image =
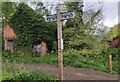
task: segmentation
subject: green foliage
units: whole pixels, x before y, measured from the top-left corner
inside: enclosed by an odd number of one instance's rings
[[[53,42],[53,46],[52,50],[55,52],[57,52],[57,48],[58,46],[56,41]]]
[[[83,3],[81,1],[83,0],[78,1],[80,2],[67,2],[66,5],[66,10],[69,11],[75,12],[75,14],[76,14],[74,19],[71,19],[66,22],[66,27],[73,27],[77,29],[76,32],[79,28],[80,30],[80,24],[81,26],[83,22],[82,18],[83,12],[82,8],[83,6],[82,7]]]
[[[49,15],[51,13],[47,10],[49,9],[46,9],[46,8],[43,3],[44,2],[31,2],[31,6],[32,4],[35,8],[35,11],[38,13],[45,15]]]
[[[25,46],[19,45],[21,46],[13,46],[15,47],[14,50],[15,52],[18,51],[22,53],[24,53],[24,55],[29,54],[31,55],[32,53],[32,44]]]
[[[120,52],[119,53],[120,49],[120,48],[111,48],[107,51],[103,50],[101,54],[102,55],[105,57],[106,56],[112,55],[112,59],[114,60],[118,60],[118,59]]]
[[[6,20],[6,21],[10,20],[11,15],[12,16],[16,9],[16,5],[18,5],[14,2],[3,2],[1,3],[2,7],[2,14],[4,14],[4,16]]]
[[[98,42],[89,35],[85,34],[80,28],[79,33],[76,33],[75,28],[66,28],[63,30],[63,34],[64,44],[65,49],[73,49],[78,50],[87,49],[91,50],[92,49],[96,49],[94,48]]]
[[[103,21],[102,9],[101,8],[97,10],[95,10],[91,8],[89,8],[89,9],[85,11],[83,16],[84,24],[84,28],[86,31],[86,33],[92,36],[98,40],[101,40],[101,37],[102,39],[105,34],[107,29],[106,25],[105,27],[102,21]]]
[[[30,82],[33,82],[33,80],[56,80],[57,79],[56,76],[48,75],[38,70],[34,71],[28,71],[24,69],[23,69],[19,66],[17,66],[19,65],[14,63],[14,64],[9,63],[5,63],[3,64],[2,75],[2,82],[6,82],[6,80],[30,80]]]
[[[119,35],[120,35],[119,31],[120,33],[120,24],[117,24],[119,25],[115,25],[114,28],[113,26],[107,35],[106,36],[107,40],[110,40],[118,36]]]
[[[46,25],[42,31],[43,33],[42,38],[46,40],[48,49],[50,50],[48,51],[52,51],[54,49],[52,48],[56,49],[53,47],[57,46],[57,42],[56,44],[57,40],[57,24],[53,22],[52,24],[51,22],[49,23],[50,22],[44,24]],[[55,49],[54,51],[56,51]]]
[[[66,66],[67,65],[71,65],[75,67],[83,68],[87,68],[101,71],[106,72],[110,72],[109,67],[109,56],[105,56],[93,54],[93,52],[87,51],[82,51],[72,50],[68,50],[64,52],[63,57],[64,55],[63,61],[64,59],[64,65]],[[118,73],[118,67],[119,69],[118,61],[117,60],[113,60],[113,65],[114,63],[113,68],[113,73]]]
[[[63,56],[64,66],[70,65],[76,67],[88,68],[102,71],[107,72],[109,72],[109,55],[113,55],[113,73],[117,73],[118,71],[118,64],[116,59],[115,59],[118,55],[119,54],[115,55],[117,52],[116,48],[111,50],[107,51],[106,52],[107,44],[104,40],[102,44],[101,43],[97,41],[92,37],[96,29],[99,25],[97,26],[98,21],[102,19],[98,17],[101,13],[101,9],[96,12],[95,12],[90,16],[90,20],[89,20],[85,23],[84,23],[82,18],[83,14],[82,7],[81,8],[79,7],[83,4],[80,2],[71,2],[70,4],[68,1],[66,5],[67,11],[74,11],[76,14],[75,18],[73,19],[68,20],[63,27],[63,31],[64,47],[65,51],[64,49]],[[20,3],[16,11],[9,21],[11,26],[14,30],[17,35],[17,39],[13,41],[15,42],[16,50],[22,51],[20,53],[16,52],[12,53],[8,52],[4,52],[3,55],[3,60],[13,62],[33,63],[50,64],[57,65],[58,60],[57,53],[50,53],[45,56],[37,57],[31,57],[31,54],[26,52],[30,52],[31,50],[32,42],[36,40],[39,41],[40,41],[43,39],[45,39],[47,43],[47,48],[48,46],[49,51],[57,51],[57,34],[56,23],[46,23],[43,17],[43,14],[39,14],[39,13],[35,11],[27,5],[23,3]],[[40,13],[44,13],[41,9],[40,12]],[[42,5],[40,9],[44,8],[43,7]],[[101,54],[101,50],[103,50],[102,52]],[[43,4],[38,4],[41,5]],[[26,55],[24,54],[27,53]]]
[[[24,53],[20,52],[12,52],[14,53],[10,52],[4,52],[2,56],[3,61],[17,62],[20,62],[23,63],[21,62],[26,63],[34,63],[47,64],[53,64],[57,66],[57,62],[58,58],[56,53],[52,53],[48,54],[45,56],[35,57],[31,57],[31,55],[30,54],[26,54],[26,56]]]
[[[31,43],[33,39],[31,37],[33,36],[33,32],[35,31],[33,31],[35,27],[33,28],[34,23],[32,24],[31,25],[32,20],[36,17],[38,17],[34,11],[35,10],[33,10],[25,4],[23,3],[19,4],[19,5],[15,13],[12,17],[10,21],[11,26],[14,30],[17,36],[17,39],[15,40],[15,44],[26,45],[27,43],[30,44]],[[39,20],[40,21],[44,20],[43,19],[43,18]]]
[[[100,19],[99,16],[101,14],[101,10],[99,10],[95,12],[89,17],[89,21],[85,21],[84,23],[83,18],[83,13],[82,6],[83,8],[83,3],[81,1],[83,0],[78,1],[80,2],[67,2],[66,7],[67,11],[74,11],[76,15],[74,19],[67,20],[67,21],[64,26],[63,28],[63,32],[64,46],[65,49],[73,49],[78,50],[87,49],[89,50],[96,49],[95,45],[99,43],[98,42],[96,39],[94,39],[92,34],[91,34],[94,29],[95,32],[96,28],[93,28],[94,24],[95,22],[95,24],[97,23],[96,20],[97,22],[96,18],[99,19]],[[86,22],[88,23],[85,23]]]
[[[106,49],[105,51],[104,49],[100,55],[103,57],[105,58],[103,59],[109,59],[110,54],[112,57],[112,61],[113,69],[114,73],[116,70],[118,74],[119,72],[120,74],[119,70],[119,66],[120,58],[119,60],[120,56],[119,58],[120,51],[119,53],[120,49],[120,48],[112,48],[106,51]]]
[[[56,35],[57,37],[56,30],[56,24],[54,23],[46,23],[43,17],[44,16],[40,14],[35,11],[26,4],[24,3],[20,3],[18,6],[16,11],[10,20],[10,22],[9,20],[11,26],[14,30],[17,36],[18,37],[14,40],[15,46],[23,45],[21,46],[31,45],[34,40],[35,42],[35,40],[40,42],[42,39],[46,39],[45,40],[47,43],[48,48],[51,52],[53,46],[53,42],[56,41]]]
[[[96,54],[96,52],[91,50],[85,50],[87,49],[79,51],[78,50],[70,49],[72,50],[67,50],[63,52],[63,65],[66,66],[70,66],[68,65],[80,68],[87,68],[101,71],[106,72],[110,73],[108,72],[110,72],[109,67],[109,55],[105,55],[108,53],[103,53],[100,55],[101,54]],[[10,57],[4,57],[4,53],[3,56],[3,60],[7,60],[11,62],[30,63],[34,63],[47,64],[51,64],[57,66],[58,66],[58,58],[57,53],[49,53],[51,54],[47,54],[46,56],[35,57],[31,57],[27,55],[23,55],[25,54],[21,55],[17,54],[13,56],[8,54],[7,56],[12,56]],[[118,73],[119,64],[118,63],[119,60],[117,59],[113,59],[113,74],[116,73],[114,74]]]

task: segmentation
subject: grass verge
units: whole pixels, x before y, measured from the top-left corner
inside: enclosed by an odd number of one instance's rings
[[[66,50],[68,51],[64,51],[63,54],[63,62],[64,66],[68,66],[69,65],[79,68],[87,68],[101,71],[105,72],[110,73],[109,66],[109,55],[103,56],[103,54],[101,55],[91,54],[88,52],[87,51],[83,53],[84,52],[73,50]],[[25,63],[36,63],[45,64],[49,64],[57,66],[58,64],[58,58],[57,53],[51,53],[44,55],[46,56],[34,57],[29,56],[31,55],[26,55],[14,52],[15,53],[4,52],[3,56],[3,60],[5,61],[7,60],[11,62],[15,62],[18,63],[16,62]],[[118,63],[120,60],[116,59],[114,59],[112,63],[113,63],[113,74],[118,74],[118,73],[119,69],[118,71],[119,66]]]
[[[29,80],[30,82],[34,82],[31,80],[57,80],[57,77],[56,76],[48,75],[38,70],[32,71],[26,70],[20,67],[18,66],[20,65],[13,63],[15,64],[11,63],[5,63],[3,64],[2,73],[2,82],[6,82],[6,80]]]

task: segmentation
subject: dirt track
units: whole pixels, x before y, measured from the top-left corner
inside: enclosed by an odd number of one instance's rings
[[[64,67],[64,80],[118,80],[118,75],[108,74],[109,73],[100,72],[93,70],[80,68],[76,68],[68,66],[66,67]],[[25,69],[36,70],[40,70],[48,74],[54,75],[58,76],[58,67],[52,66],[54,65],[49,65],[35,64],[21,64],[23,68],[24,66]]]

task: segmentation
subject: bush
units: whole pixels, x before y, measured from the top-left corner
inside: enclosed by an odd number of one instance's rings
[[[104,57],[109,57],[109,55],[112,55],[112,59],[114,60],[118,60],[118,57],[120,53],[120,48],[110,48],[108,51],[104,50],[102,51],[101,55]]]
[[[109,67],[109,56],[105,56],[105,57],[101,55],[92,54],[92,52],[90,53],[86,51],[82,51],[72,50],[68,50],[64,52],[63,56],[64,66],[69,65],[71,65],[75,67],[86,68],[88,68],[101,71],[106,72],[110,72]],[[114,64],[113,67],[113,73],[118,73],[118,64],[117,60],[114,60],[113,63]]]
[[[31,80],[31,81],[32,82],[32,80],[56,80],[58,78],[55,76],[48,75],[38,70],[34,71],[28,71],[24,69],[22,69],[22,68],[18,66],[18,64],[5,63],[3,64],[2,75],[2,82],[5,82],[7,80]]]
[[[54,78],[53,76],[49,76],[41,72],[37,71],[27,72],[29,71],[20,71],[20,72],[16,74],[13,76],[9,76],[5,78],[2,79],[5,80],[55,80],[56,79],[54,75]],[[2,82],[4,82],[3,80]]]
[[[53,64],[57,66],[58,60],[58,58],[57,53],[51,53],[47,54],[44,56],[36,57],[32,57],[29,55],[24,55],[24,53],[18,52],[3,52],[3,56],[2,57],[3,61],[17,62],[26,63],[35,63],[48,64]]]
[[[109,67],[109,56],[105,54],[106,52],[104,54],[98,55],[100,54],[95,54],[95,52],[91,50],[82,50],[80,51],[72,49],[70,50],[63,51],[63,64],[64,66],[68,66],[70,65],[76,67],[83,68],[87,68],[97,70],[106,72],[110,72]],[[7,61],[8,60],[12,61],[11,62],[32,63],[48,64],[51,64],[57,66],[58,64],[58,57],[57,53],[53,52],[53,53],[46,54],[45,56],[35,57],[27,56],[23,55],[19,55],[13,56],[12,55],[12,54],[8,56],[12,56],[12,57],[8,57]],[[113,73],[118,73],[118,68],[119,68],[118,64],[118,60],[115,60],[114,58],[113,63]]]

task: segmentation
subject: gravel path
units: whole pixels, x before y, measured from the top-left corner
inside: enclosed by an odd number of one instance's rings
[[[118,80],[118,75],[115,75],[107,73],[97,71],[88,69],[80,68],[76,68],[69,66],[65,67],[64,68],[64,80]],[[21,64],[22,67],[26,69],[33,70],[40,70],[48,74],[54,75],[58,76],[58,67],[52,66],[54,65],[50,65],[44,64],[46,65],[40,64],[35,64],[31,63],[33,64],[23,63],[25,64]]]

